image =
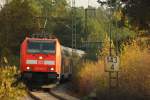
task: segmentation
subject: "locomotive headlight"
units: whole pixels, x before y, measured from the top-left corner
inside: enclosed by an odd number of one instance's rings
[[[54,71],[54,68],[50,68],[51,71]]]
[[[41,56],[39,56],[39,59],[42,60],[44,58]]]
[[[26,66],[27,70],[31,70],[30,69],[29,65],[27,68]]]

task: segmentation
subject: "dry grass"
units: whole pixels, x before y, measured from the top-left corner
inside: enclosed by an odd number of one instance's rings
[[[17,84],[19,85],[13,86],[11,85],[16,81],[17,81],[15,77],[14,77],[17,73],[18,75],[18,72],[15,66],[9,66],[7,67],[0,67],[0,100],[19,100],[19,97],[21,97],[25,95],[26,94],[25,90],[26,90],[24,85],[21,83]]]
[[[111,98],[111,100],[115,100],[117,99],[124,100],[149,100],[150,94],[150,53],[148,53],[147,49],[142,48],[142,50],[140,46],[139,47],[135,41],[132,44],[124,46],[124,50],[120,56],[121,64],[120,63],[121,71],[119,75],[119,78],[120,86],[116,93],[115,91],[114,94],[118,97],[115,97],[115,99]],[[99,61],[98,63],[95,63],[87,61],[88,62],[85,62],[81,65],[77,75],[76,82],[79,86],[78,86],[80,93],[80,94],[87,95],[91,92],[96,90],[97,95],[104,100],[110,100],[110,99],[104,97],[108,94],[107,88],[108,90],[108,78],[107,73],[104,73],[104,65],[103,61]]]
[[[145,98],[149,97],[150,95],[150,59],[150,54],[147,50],[142,48],[142,51],[141,49],[137,44],[135,41],[132,45],[130,45],[126,46],[124,51],[121,56],[121,67],[122,69],[120,75],[120,91],[121,91],[130,97],[134,98],[138,98],[146,100]]]
[[[103,80],[103,77],[102,77],[104,73],[104,62],[102,61],[97,62],[99,63],[89,62],[91,61],[87,61],[83,63],[80,67],[81,68],[77,74],[77,82],[79,86],[78,89],[79,87],[80,94],[89,94],[90,92],[94,91],[95,87],[99,87],[100,85],[100,84],[104,86],[106,84],[102,82],[105,82],[100,80]]]

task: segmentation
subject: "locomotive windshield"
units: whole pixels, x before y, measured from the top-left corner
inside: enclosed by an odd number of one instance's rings
[[[30,53],[42,53],[46,54],[51,53],[55,53],[55,42],[43,41],[29,41],[28,43],[28,47],[27,52]]]

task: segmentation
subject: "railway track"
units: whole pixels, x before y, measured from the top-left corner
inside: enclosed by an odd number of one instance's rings
[[[71,96],[66,93],[64,88],[61,87],[61,85],[59,86],[55,86],[57,87],[51,88],[39,89],[35,91],[28,91],[28,95],[29,95],[31,99],[32,97],[32,100],[78,100],[80,99]]]
[[[58,97],[56,97],[47,92],[40,90],[41,91],[32,92],[30,91],[29,93],[30,97],[34,100],[64,100],[66,99],[61,99]]]

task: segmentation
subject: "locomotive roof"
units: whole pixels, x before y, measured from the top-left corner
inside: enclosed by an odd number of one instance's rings
[[[57,41],[58,39],[57,38],[53,39],[55,38],[31,38],[27,37],[26,40],[53,40]]]

